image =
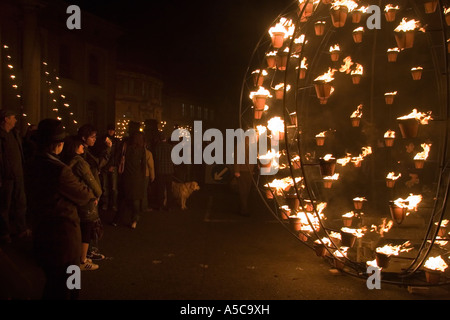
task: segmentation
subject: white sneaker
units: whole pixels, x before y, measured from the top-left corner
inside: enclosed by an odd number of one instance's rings
[[[85,271],[90,271],[97,270],[99,267],[100,266],[91,262],[93,261],[88,261],[88,259],[86,259],[87,260],[83,263],[80,263],[80,270]]]

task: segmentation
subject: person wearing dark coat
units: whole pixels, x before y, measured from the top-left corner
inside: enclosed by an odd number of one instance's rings
[[[70,290],[67,285],[68,276],[67,271],[69,266],[79,266],[81,253],[80,246],[81,240],[80,221],[76,207],[87,205],[95,196],[85,185],[81,184],[70,168],[57,158],[64,146],[65,131],[61,122],[53,119],[44,119],[39,123],[37,136],[38,146],[38,153],[30,165],[28,172],[30,189],[29,196],[29,208],[33,222],[33,238],[34,250],[37,261],[44,271],[46,278],[43,296],[44,299],[78,299],[79,290]]]
[[[97,140],[97,129],[93,125],[89,124],[85,124],[78,129],[78,137],[82,140],[85,147],[83,156],[86,161],[89,165],[92,173],[99,185],[101,185],[100,174],[101,170],[105,167],[109,160],[111,151],[112,142],[107,138],[102,142],[106,148],[101,148],[101,153],[95,153],[94,146]],[[89,247],[90,251],[88,254],[88,258],[95,260],[102,260],[106,257],[100,253],[98,247],[93,245]]]
[[[27,226],[26,216],[27,208],[24,175],[24,158],[21,138],[15,128],[17,120],[13,111],[1,109],[0,112],[0,243],[10,243],[11,239],[10,235],[14,232],[20,237],[24,237],[29,235],[30,231]],[[14,221],[14,225],[10,224]]]
[[[81,265],[81,270],[94,270],[98,269],[98,265],[93,263],[87,257],[89,247],[91,243],[99,238],[96,232],[96,226],[99,226],[98,201],[102,193],[102,190],[100,185],[94,177],[88,164],[83,157],[84,151],[84,146],[83,141],[76,136],[71,136],[66,139],[64,149],[61,157],[63,162],[67,164],[78,179],[92,191],[96,199],[92,200],[85,206],[78,207],[78,212],[80,219],[80,224],[82,237],[81,250],[81,257],[80,261]]]
[[[143,201],[145,194],[146,169],[147,163],[145,143],[143,133],[139,132],[131,135],[125,143],[124,141],[125,161],[123,171],[120,178],[120,191],[122,199],[121,210],[118,211],[124,213],[130,209],[131,209],[131,228],[135,229],[139,220],[141,212],[141,202]],[[120,217],[120,213],[115,215],[113,226],[118,224]]]
[[[155,168],[155,179],[157,187],[158,197],[158,210],[164,210],[168,211],[174,203],[172,191],[172,186],[174,171],[174,165],[171,157],[172,145],[167,142],[167,138],[163,135],[161,135],[160,142],[156,145],[155,150],[154,160]]]

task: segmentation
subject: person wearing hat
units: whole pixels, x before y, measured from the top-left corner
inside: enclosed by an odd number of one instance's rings
[[[17,121],[14,111],[2,109],[0,112],[0,243],[10,243],[11,239],[10,234],[15,231],[20,237],[30,236],[31,231],[27,228],[26,215],[27,207],[25,189],[23,164],[24,166],[24,160],[21,140],[15,128]],[[15,230],[10,226],[10,221],[15,221]]]
[[[46,278],[43,296],[44,299],[78,299],[79,290],[70,290],[67,285],[68,278],[72,275],[67,273],[68,266],[79,266],[81,253],[81,239],[80,220],[77,210],[77,206],[84,206],[94,199],[95,195],[90,191],[86,185],[81,183],[69,167],[59,160],[58,156],[64,148],[65,131],[61,121],[53,119],[43,119],[38,126],[37,137],[38,151],[29,168],[29,208],[33,221],[33,238],[34,250],[37,261],[44,271]]]

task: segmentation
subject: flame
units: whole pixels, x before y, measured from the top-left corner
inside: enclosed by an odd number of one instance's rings
[[[319,239],[315,240],[315,243],[322,244],[322,243],[327,246],[331,246],[332,244],[331,240],[329,238],[325,237],[320,240]]]
[[[424,267],[428,269],[433,270],[444,272],[447,268],[448,266],[445,262],[440,256],[436,257],[431,257],[425,262]]]
[[[281,156],[280,152],[275,152],[275,150],[271,149],[273,150],[269,150],[266,154],[261,155],[260,154],[258,158],[261,159],[272,159],[272,160]]]
[[[277,51],[270,51],[272,52],[268,52],[266,55],[266,57],[270,57],[271,56],[275,57],[277,55]]]
[[[365,197],[356,197],[352,199],[354,200],[352,201],[367,201]]]
[[[422,70],[423,70],[423,67],[419,66],[417,67],[415,67],[411,68],[411,71]]]
[[[385,93],[385,96],[389,96],[390,95],[394,96],[397,95],[397,91],[393,91],[395,92],[391,92]]]
[[[354,235],[358,238],[361,238],[364,234],[362,229],[355,229],[346,227],[342,227],[344,228],[341,228],[341,231],[346,233],[350,233]]]
[[[444,14],[446,15],[450,13],[450,6],[449,8],[445,8],[444,6]]]
[[[322,158],[324,161],[328,161],[332,159],[333,159],[333,158],[332,154],[328,154],[326,155]]]
[[[363,6],[359,8],[354,11],[360,11],[362,13],[366,13],[368,9],[368,7],[365,7]]]
[[[287,178],[279,179],[275,179],[271,182],[268,183],[264,185],[265,187],[274,188],[278,191],[280,191],[285,190],[285,191],[289,190],[290,187],[294,186],[294,180],[291,178],[293,177],[285,177]],[[295,183],[301,182],[302,178],[300,177],[296,177],[295,179]]]
[[[352,158],[351,155],[352,154],[347,154],[347,156],[343,158],[337,159],[337,161],[336,162],[341,165],[344,166],[350,162]]]
[[[353,30],[354,33],[360,32],[364,32],[364,27],[359,27]]]
[[[282,17],[278,23],[273,27],[270,28],[269,31],[270,36],[273,37],[275,33],[280,33],[284,34],[285,39],[293,35],[293,34],[295,30],[295,26],[292,21],[292,20]]]
[[[262,125],[259,125],[256,127],[258,135],[261,135],[267,131],[267,127]]]
[[[426,113],[422,113],[417,111],[417,109],[413,109],[413,110],[410,114],[397,118],[399,120],[414,119],[414,118],[418,120],[422,125],[428,124],[429,120],[432,120],[431,111],[429,111]]]
[[[257,69],[258,70],[255,70],[251,73],[256,75],[261,73],[263,77],[264,76],[267,76],[268,74],[269,73],[265,70],[262,70],[262,73],[261,70]]]
[[[440,227],[447,227],[447,226],[449,222],[449,220],[445,219],[441,221]]]
[[[395,6],[395,8],[392,4],[388,4],[387,6],[386,4],[384,11],[387,12],[391,10],[399,10],[399,6]]]
[[[432,144],[428,144],[425,143],[421,144],[423,151],[415,155],[414,160],[426,160],[428,157],[429,152]]]
[[[338,51],[340,51],[340,47],[339,44],[337,44],[333,46],[330,46],[329,52]]]
[[[338,70],[329,68],[327,72],[320,76],[315,79],[314,81],[323,81],[327,83],[333,81],[334,79],[333,77],[335,72]]]
[[[389,52],[400,52],[400,49],[397,47],[393,48],[390,48],[386,51]]]
[[[304,57],[301,62],[300,68],[306,69],[308,68],[308,64],[305,62],[307,62],[307,58],[305,57]]]
[[[284,120],[283,120],[279,117],[272,117],[268,122],[267,128],[273,132],[284,132]]]
[[[403,32],[412,31],[417,29],[420,28],[420,21],[417,21],[413,19],[408,21],[407,22],[406,18],[403,18],[401,22],[394,31],[397,32]]]
[[[277,91],[283,89],[284,87],[284,83],[279,83],[281,84],[276,85],[274,89],[275,90]],[[286,87],[286,92],[290,90],[291,86],[288,84]]]
[[[422,195],[416,195],[410,194],[410,196],[406,199],[399,198],[393,201],[397,207],[403,208],[407,208],[409,210],[413,210],[417,211],[417,207],[418,205],[422,200]]]
[[[355,213],[353,211],[349,211],[351,212],[348,212],[342,215],[343,218],[350,218],[354,217]]]
[[[368,147],[362,147],[362,149],[361,154],[357,157],[353,157],[351,160],[352,162],[357,163],[361,162],[365,157],[371,154],[372,154],[372,149],[369,145]]]
[[[362,75],[363,73],[363,66],[361,64],[357,63],[356,62],[356,66],[355,70],[351,71],[351,75],[357,74]]]
[[[386,179],[392,180],[396,180],[400,178],[401,177],[401,173],[399,173],[396,177],[394,172],[390,172],[386,177]]]
[[[254,91],[250,93],[250,99],[252,99],[256,96],[259,96],[272,97],[269,91],[263,87],[259,87],[258,91]]]
[[[306,212],[300,211],[289,217],[301,219],[300,220],[300,221],[302,225],[301,230],[304,231],[313,231],[309,222],[311,222],[311,223],[314,228],[317,232],[320,228],[320,219],[324,219],[325,218],[322,212],[325,207],[326,207],[326,203],[321,203],[317,205],[317,216],[315,213],[311,212]]]
[[[346,72],[344,73],[349,74],[351,70],[350,69],[353,64],[352,60],[350,56],[348,56],[343,60],[344,64],[340,67],[339,71],[342,72]]]
[[[355,2],[351,0],[337,0],[332,3],[331,9],[336,10],[340,9],[339,8],[339,7],[343,6],[348,8],[348,12],[350,12],[354,10],[358,7],[358,4]]]
[[[362,111],[363,105],[361,104],[356,108],[358,109],[354,111],[350,117],[351,118],[361,118],[363,114]]]
[[[385,138],[395,138],[395,131],[389,130],[385,132],[384,137]]]
[[[316,135],[316,137],[325,137],[327,131],[324,131]]]
[[[301,34],[298,38],[294,39],[294,44],[306,44],[308,42],[305,37],[305,34]]]
[[[376,250],[377,253],[382,253],[386,255],[391,256],[392,255],[397,256],[402,252],[407,252],[413,249],[414,248],[407,248],[412,244],[408,241],[407,240],[404,244],[393,246],[395,245],[387,244],[382,247],[377,247]]]
[[[340,174],[336,173],[332,176],[326,176],[322,178],[325,180],[335,180],[335,181],[339,179],[339,175]]]

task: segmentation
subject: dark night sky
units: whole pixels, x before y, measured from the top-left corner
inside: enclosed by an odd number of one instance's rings
[[[238,0],[216,1],[195,0],[187,1],[175,0],[151,1],[96,0],[78,0],[70,3],[79,5],[82,11],[86,10],[120,26],[125,32],[119,43],[119,59],[126,61],[140,62],[150,67],[159,73],[165,83],[166,91],[194,93],[194,97],[205,97],[204,88],[211,93],[212,99],[221,100],[224,95],[231,104],[238,104],[241,84],[254,47],[273,21],[287,7],[295,0]]]

